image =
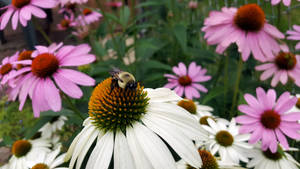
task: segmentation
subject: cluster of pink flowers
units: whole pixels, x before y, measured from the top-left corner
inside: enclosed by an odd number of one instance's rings
[[[20,104],[19,108],[21,111],[28,97],[32,100],[32,104],[34,115],[35,117],[39,117],[40,112],[50,110],[57,111],[61,111],[61,92],[73,98],[80,98],[83,94],[78,85],[88,86],[92,86],[96,83],[94,79],[76,70],[65,68],[70,67],[79,66],[91,63],[96,59],[95,55],[89,53],[92,49],[86,44],[76,46],[70,45],[63,46],[63,43],[58,44],[53,44],[48,47],[44,46],[36,46],[36,50],[32,51],[24,51],[20,53],[18,52],[13,56],[5,58],[0,66],[1,78],[1,84],[4,85],[8,84],[10,88],[8,94],[10,99],[14,100],[18,97]]]
[[[57,5],[57,1],[55,0],[46,0],[48,1],[42,0],[12,0],[10,5],[0,9],[1,10],[6,9],[5,13],[1,15],[0,20],[0,29],[2,30],[5,28],[9,21],[12,16],[12,20],[11,20],[14,31],[17,27],[19,21],[23,26],[26,26],[28,21],[31,20],[32,16],[33,15],[39,18],[46,18],[46,13],[40,8],[53,8]]]

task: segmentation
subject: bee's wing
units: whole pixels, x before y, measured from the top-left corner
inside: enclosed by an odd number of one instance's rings
[[[121,70],[120,69],[116,67],[112,67],[112,70],[108,72],[113,76],[115,76],[119,73],[123,71]]]

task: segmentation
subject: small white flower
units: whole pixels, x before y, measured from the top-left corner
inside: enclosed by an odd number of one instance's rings
[[[239,161],[248,162],[249,160],[248,161],[247,151],[253,147],[246,142],[249,138],[249,135],[243,134],[244,135],[239,134],[239,126],[237,126],[234,117],[231,121],[228,126],[221,121],[216,122],[208,117],[207,121],[209,125],[210,126],[204,125],[202,125],[204,129],[206,129],[209,133],[209,140],[205,142],[205,145],[208,150],[214,155],[218,152],[222,161],[228,162],[230,163],[239,164]]]
[[[292,156],[280,148],[282,150],[283,154],[282,154],[277,151],[276,153],[272,153],[269,149],[266,151],[262,151],[260,147],[262,146],[258,145],[257,145],[250,155],[252,158],[247,165],[247,167],[257,169],[298,169],[298,168],[300,165]]]
[[[38,159],[38,157],[44,154],[51,152],[51,150],[49,148],[51,145],[48,139],[37,139],[35,140],[19,140],[14,143],[12,147],[12,153],[13,155],[9,161],[9,169],[28,169],[28,162],[31,161],[33,162]]]
[[[91,169],[98,169],[100,165],[102,169],[107,169],[113,157],[114,169],[123,169],[127,168],[132,169],[176,169],[176,163],[171,153],[162,139],[169,144],[178,155],[195,167],[201,167],[202,163],[198,151],[192,141],[194,139],[203,139],[208,136],[202,133],[203,130],[197,121],[184,109],[171,103],[173,101],[182,99],[169,89],[164,88],[156,89],[144,89],[138,84],[134,90],[128,89],[123,89],[118,86],[111,89],[112,79],[108,78],[98,85],[94,90],[90,99],[89,106],[89,113],[90,117],[83,122],[84,128],[73,141],[66,155],[66,160],[71,159],[69,167],[79,169],[88,151],[97,137],[97,142],[87,162],[86,168]]]
[[[69,169],[65,167],[57,167],[64,163],[65,153],[60,155],[59,155],[61,147],[60,146],[53,151],[47,154],[43,154],[39,156],[37,160],[34,161],[36,162],[28,162],[29,167],[32,169],[38,169],[42,168],[49,169]]]
[[[59,116],[58,119],[56,118],[52,121],[51,122],[47,122],[43,127],[39,129],[39,132],[41,132],[42,138],[50,138],[53,134],[54,133],[59,130],[61,130],[67,119],[67,117],[63,116]]]

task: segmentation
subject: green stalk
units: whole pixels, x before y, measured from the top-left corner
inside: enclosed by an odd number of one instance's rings
[[[77,108],[72,102],[70,98],[69,99],[69,95],[68,97],[67,95],[63,93],[63,95],[66,97],[64,97],[66,101],[69,106],[78,117],[80,117],[83,121],[85,119],[82,115],[81,113]]]
[[[34,25],[37,29],[42,35],[45,40],[46,40],[49,45],[53,43],[52,42],[48,35],[47,35],[43,29],[40,25],[41,24],[36,24],[34,21]]]
[[[239,60],[237,72],[237,76],[235,84],[233,97],[232,104],[230,112],[230,116],[231,118],[234,117],[235,113],[233,112],[235,112],[234,108],[235,110],[237,102],[237,98],[239,91],[239,86],[241,78],[242,71],[243,67],[243,61],[241,56],[239,59]]]
[[[281,4],[280,2],[277,6],[277,27],[281,26],[280,25],[281,17]]]
[[[227,98],[228,84],[228,68],[229,60],[229,56],[227,52],[225,52],[225,56],[224,67],[224,103],[223,101],[224,106],[224,110],[226,110],[226,102]]]

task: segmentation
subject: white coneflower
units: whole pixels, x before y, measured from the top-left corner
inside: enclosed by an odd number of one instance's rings
[[[216,158],[208,151],[204,149],[200,149],[198,150],[202,160],[203,164],[201,168],[195,168],[191,166],[183,160],[178,161],[177,164],[177,169],[244,169],[242,168],[241,168],[235,164],[229,162],[220,161]]]
[[[30,169],[67,169],[69,168],[63,167],[57,167],[64,163],[64,161],[65,153],[60,155],[59,155],[61,147],[60,146],[53,151],[47,154],[43,154],[39,156],[37,160],[34,162],[28,162]]]
[[[52,134],[59,130],[61,130],[67,119],[67,117],[63,116],[57,116],[53,118],[50,122],[46,123],[43,127],[39,129],[40,130],[38,131],[42,133],[42,137],[45,138],[49,138],[53,135]]]
[[[51,150],[49,148],[51,145],[49,141],[50,140],[42,139],[38,139],[34,140],[19,140],[14,143],[12,147],[12,153],[13,155],[9,161],[9,168],[12,169],[28,169],[29,167],[27,166],[29,161],[33,161],[33,162],[40,156],[47,153],[51,152]]]
[[[250,155],[252,158],[247,165],[247,167],[253,168],[256,169],[298,169],[300,165],[291,155],[287,153],[279,146],[278,147],[277,152],[273,153],[268,149],[266,151],[262,151],[260,147],[262,146],[256,146],[255,148]]]
[[[176,164],[168,148],[163,140],[170,145],[175,152],[192,166],[197,167],[201,167],[202,163],[196,147],[191,140],[196,139],[203,139],[207,136],[202,133],[203,130],[197,121],[184,109],[169,102],[181,100],[181,98],[169,89],[164,88],[156,89],[145,89],[138,83],[134,89],[122,88],[118,86],[112,87],[114,79],[108,78],[99,84],[94,90],[90,99],[89,106],[89,117],[83,122],[84,128],[73,141],[66,155],[66,160],[71,159],[69,168],[73,168],[76,162],[76,169],[79,169],[88,151],[95,140],[97,142],[87,162],[86,168],[91,169],[107,169],[113,157],[114,169],[121,169],[125,168],[136,169],[176,169]]]
[[[250,136],[245,134],[243,135],[239,134],[239,126],[236,125],[234,117],[231,121],[228,127],[227,126],[227,125],[219,121],[215,122],[215,121],[209,118],[207,120],[209,126],[203,124],[203,128],[207,130],[210,134],[209,139],[205,144],[208,150],[214,155],[218,152],[220,156],[222,161],[225,161],[233,163],[238,164],[240,160],[244,162],[249,162],[248,157],[246,152],[253,147],[246,142],[250,137]]]

